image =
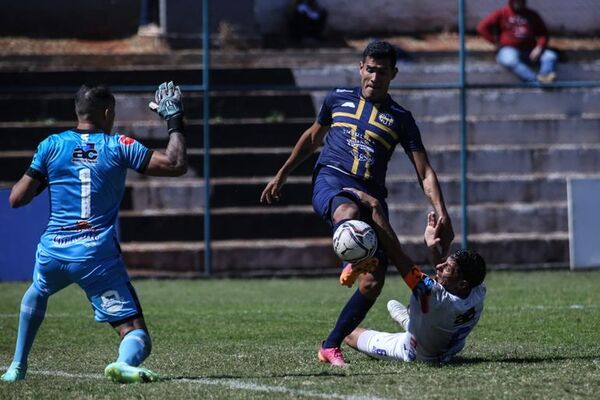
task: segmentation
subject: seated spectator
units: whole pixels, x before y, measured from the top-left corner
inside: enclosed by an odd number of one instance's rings
[[[480,35],[495,46],[497,51],[496,58],[498,63],[512,72],[524,82],[538,82],[544,84],[553,82],[556,77],[555,66],[557,59],[556,52],[547,48],[549,38],[546,26],[539,14],[531,9],[527,8],[526,0],[508,0],[508,5],[494,11],[479,23],[477,30]],[[531,66],[539,63],[540,68],[537,76]]]
[[[301,44],[306,39],[310,39],[320,41],[324,40],[323,33],[326,25],[327,17],[327,10],[319,6],[315,0],[293,0],[290,5],[289,16],[289,30],[290,36],[293,42]]]

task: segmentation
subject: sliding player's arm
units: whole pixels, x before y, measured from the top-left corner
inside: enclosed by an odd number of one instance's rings
[[[446,208],[439,182],[436,174],[428,159],[427,155],[425,151],[414,151],[409,154],[409,158],[413,164],[415,168],[419,182],[425,195],[429,200],[435,211],[440,218],[439,223],[440,224],[439,233],[441,250],[443,255],[446,255],[454,238],[454,233],[451,221]]]
[[[268,183],[261,195],[260,202],[269,204],[279,199],[281,189],[285,183],[289,174],[319,148],[322,142],[324,137],[329,129],[329,125],[322,125],[318,122],[314,122],[302,135],[294,147],[290,155],[284,164],[273,178]]]

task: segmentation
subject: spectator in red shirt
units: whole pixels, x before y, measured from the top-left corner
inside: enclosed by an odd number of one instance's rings
[[[526,0],[508,0],[508,5],[494,11],[479,23],[477,30],[480,35],[491,43],[495,45],[497,50],[496,59],[498,63],[511,71],[524,82],[530,82],[551,83],[556,78],[555,67],[557,56],[556,52],[546,47],[548,43],[548,34],[546,26],[539,14],[526,6]],[[541,66],[537,75],[531,66],[537,63]]]

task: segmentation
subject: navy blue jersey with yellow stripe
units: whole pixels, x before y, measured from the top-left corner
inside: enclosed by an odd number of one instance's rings
[[[371,181],[384,186],[388,163],[397,144],[401,145],[407,153],[415,151],[424,151],[419,130],[410,112],[393,101],[389,95],[385,101],[378,103],[374,103],[367,100],[362,96],[360,88],[338,88],[333,90],[327,95],[316,121],[323,126],[330,126],[317,165],[327,165],[335,167],[361,179]]]

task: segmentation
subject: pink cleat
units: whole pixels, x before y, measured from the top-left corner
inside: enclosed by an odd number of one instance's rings
[[[325,363],[329,363],[333,366],[340,367],[344,368],[348,366],[345,360],[342,352],[339,347],[331,348],[325,348],[321,347],[318,352],[318,358],[320,362]]]

